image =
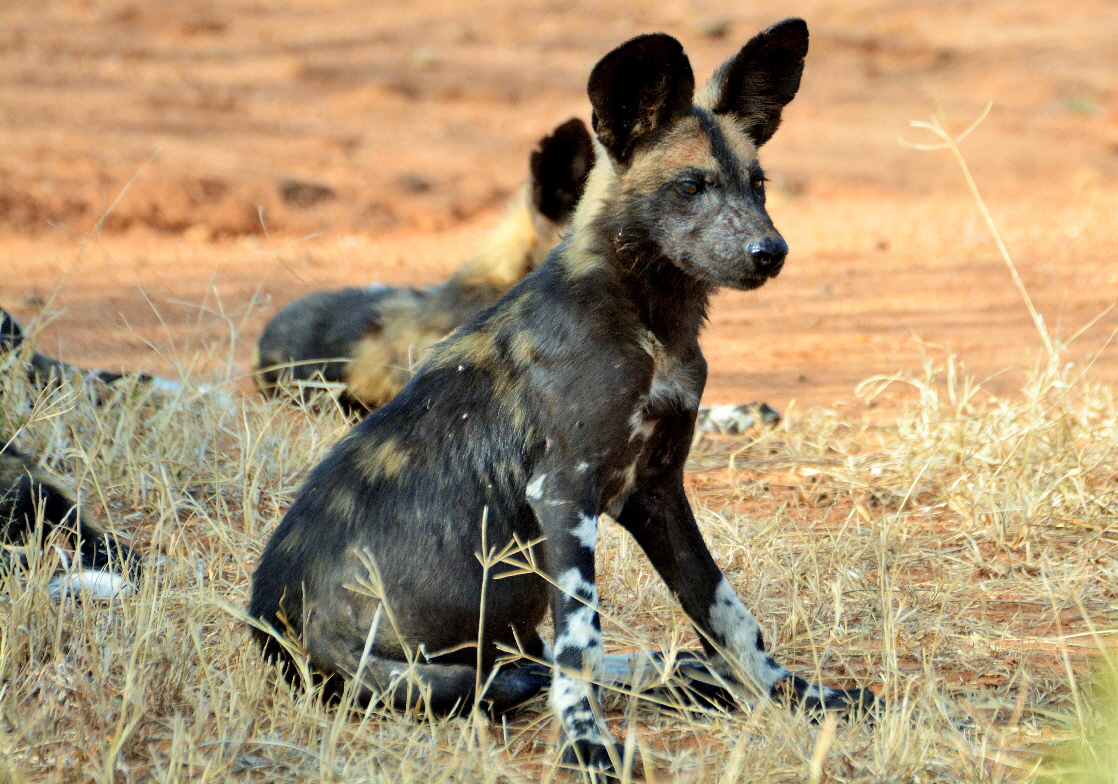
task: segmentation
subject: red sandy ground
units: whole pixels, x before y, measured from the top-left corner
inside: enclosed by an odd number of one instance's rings
[[[1118,228],[1118,6],[1107,2],[798,0],[782,3],[663,0],[655,3],[594,0],[381,3],[355,0],[126,2],[9,0],[0,14],[0,304],[32,324],[47,301],[39,348],[80,364],[172,374],[201,349],[219,363],[231,355],[243,367],[265,322],[283,304],[312,290],[373,281],[422,285],[438,281],[465,258],[525,174],[527,153],[537,138],[570,115],[588,118],[585,80],[596,58],[633,34],[662,29],[682,39],[701,80],[757,30],[793,13],[807,18],[813,37],[801,91],[762,157],[772,182],[769,210],[793,249],[782,276],[756,293],[720,293],[704,343],[712,369],[707,399],[714,403],[762,399],[779,407],[855,402],[854,387],[869,375],[919,369],[921,341],[951,346],[995,394],[1011,393],[1039,349],[1038,334],[949,153],[913,150],[897,140],[934,141],[908,122],[938,112],[958,132],[993,102],[989,116],[962,146],[1036,305],[1053,331],[1068,338],[1099,317],[1073,344],[1069,359],[1085,365],[1118,327],[1118,266],[1110,260]],[[288,180],[324,186],[333,194],[316,203],[285,203],[281,191]],[[1110,347],[1095,363],[1095,378],[1118,380],[1118,348]],[[82,246],[102,217],[96,242]]]

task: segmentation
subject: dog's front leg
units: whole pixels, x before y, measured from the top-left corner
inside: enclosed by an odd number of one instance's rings
[[[595,556],[599,495],[597,488],[587,481],[585,463],[582,471],[571,471],[576,476],[566,476],[562,470],[536,473],[528,485],[527,496],[546,537],[547,566],[554,583],[552,608],[555,628],[554,659],[550,704],[561,720],[569,744],[562,755],[564,763],[612,770],[611,754],[616,756],[616,747],[600,720],[595,681],[601,681],[603,666],[603,649],[598,608],[598,594],[595,582]]]
[[[664,464],[654,467],[640,480],[617,521],[632,533],[704,639],[704,645],[725,674],[754,688],[762,695],[778,696],[787,690],[793,700],[809,710],[850,708],[861,710],[871,708],[875,699],[871,691],[858,689],[840,690],[809,683],[780,664],[768,653],[760,627],[750,612],[742,603],[714,560],[699,530],[684,491],[682,463],[686,450],[675,450],[681,457],[671,458],[672,451],[669,447],[661,452],[667,459]]]

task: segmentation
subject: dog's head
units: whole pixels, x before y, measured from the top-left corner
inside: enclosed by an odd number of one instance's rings
[[[0,353],[5,353],[13,350],[19,347],[22,343],[24,338],[24,334],[19,324],[12,316],[2,309],[0,309]]]
[[[802,19],[787,19],[758,34],[716,72],[706,86],[696,94],[692,68],[678,41],[664,33],[636,37],[606,55],[594,68],[588,84],[595,131],[614,167],[620,249],[651,244],[665,257],[688,274],[711,285],[754,289],[779,272],[788,248],[766,212],[764,178],[757,156],[758,148],[772,137],[780,122],[782,110],[797,93],[808,46],[808,28]]]

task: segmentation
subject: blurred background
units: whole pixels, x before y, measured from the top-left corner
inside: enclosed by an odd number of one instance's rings
[[[1050,330],[1073,341],[1067,361],[1094,365],[1096,378],[1118,380],[1118,348],[1103,349],[1118,324],[1118,265],[1112,258],[1118,234],[1118,4],[1103,2],[899,0],[895,2],[598,2],[301,0],[297,2],[58,2],[8,0],[0,10],[0,301],[24,322],[41,324],[40,348],[81,364],[176,374],[201,349],[210,363],[232,360],[242,372],[264,322],[287,302],[312,290],[372,282],[424,285],[440,280],[464,260],[525,177],[528,153],[538,138],[567,117],[589,118],[585,81],[596,59],[632,35],[662,29],[683,41],[700,82],[758,30],[786,16],[803,16],[811,29],[811,47],[800,93],[761,156],[771,182],[769,210],[792,249],[782,276],[757,292],[719,294],[704,345],[712,368],[708,403],[766,400],[776,406],[855,403],[854,386],[867,376],[918,369],[924,350],[940,361],[949,345],[994,394],[1011,394],[1041,346],[1037,333],[950,153],[913,150],[899,141],[934,142],[908,122],[936,116],[958,133],[993,103],[987,119],[960,145],[1016,263]]]

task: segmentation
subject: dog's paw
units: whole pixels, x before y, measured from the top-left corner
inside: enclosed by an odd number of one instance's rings
[[[794,708],[800,709],[814,721],[818,721],[825,713],[835,712],[849,719],[873,719],[884,703],[869,689],[837,689],[815,685],[797,676],[791,676],[780,681],[773,687],[772,696]]]
[[[731,682],[717,672],[706,658],[694,652],[686,651],[677,654],[672,669],[661,683],[643,690],[642,694],[658,702],[665,707],[681,710],[698,709],[734,710],[740,708],[740,702]],[[656,654],[657,658],[663,663],[663,655]]]
[[[552,676],[551,667],[543,664],[530,663],[522,665],[502,667],[485,691],[483,703],[490,714],[497,715],[507,712],[532,699],[550,684]]]
[[[611,740],[607,739],[603,742],[598,740],[586,739],[578,739],[568,743],[561,754],[561,765],[575,767],[589,774],[592,780],[602,780],[603,776],[613,776],[616,770],[614,760],[620,763],[623,756],[622,748]]]
[[[696,425],[696,433],[741,434],[752,428],[763,427],[773,427],[781,422],[780,412],[768,405],[759,401],[740,405],[725,405],[699,409]]]

